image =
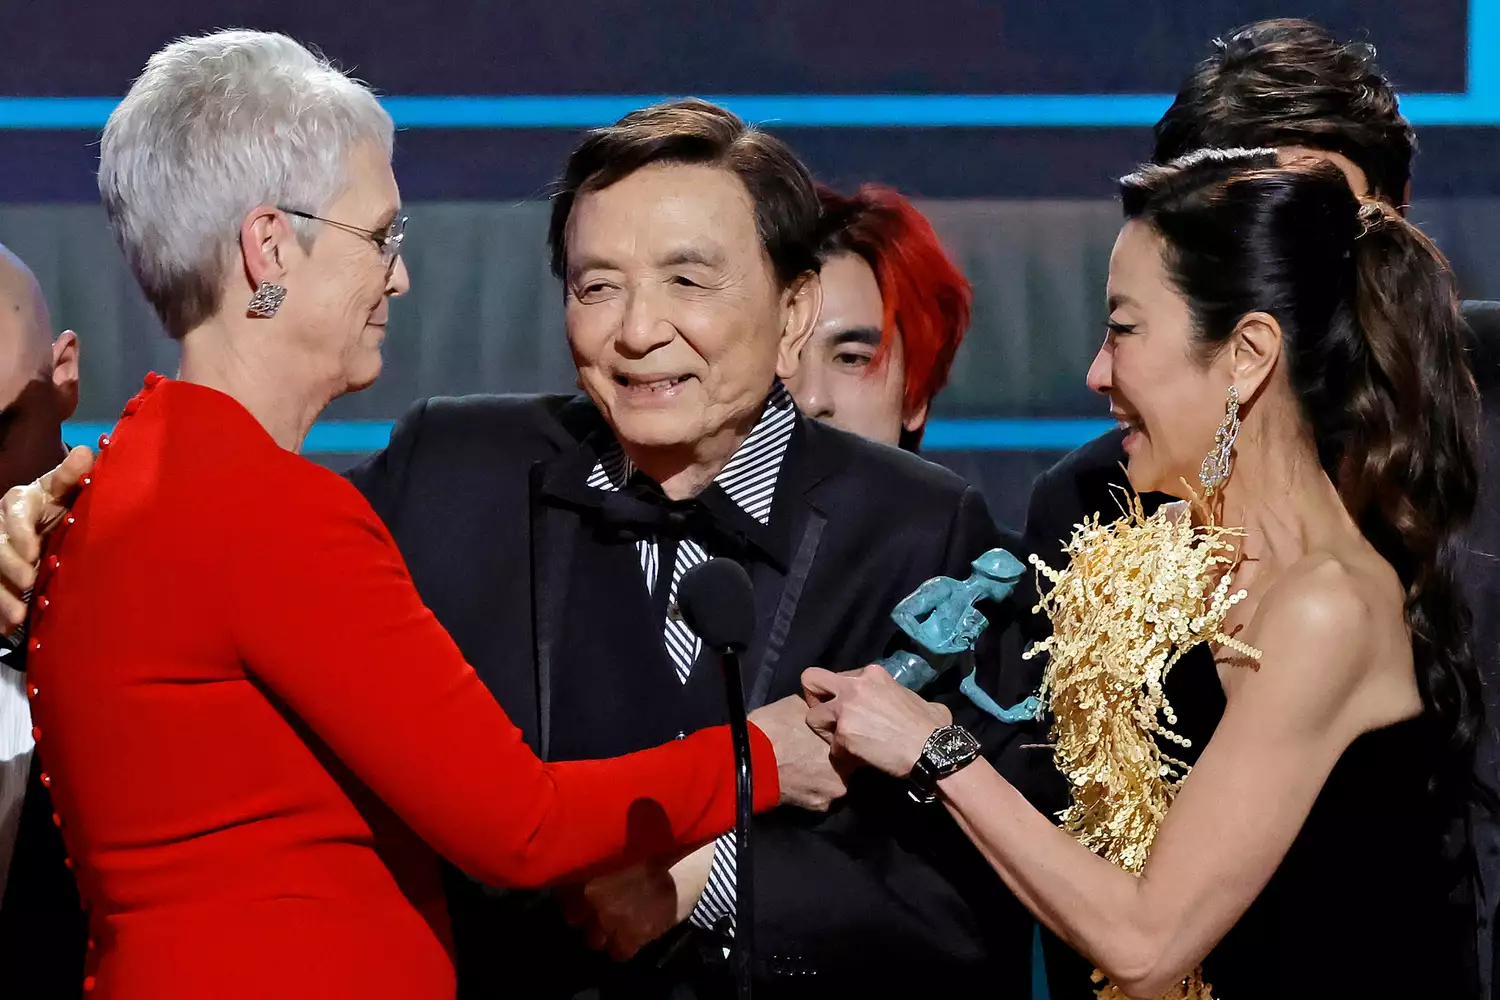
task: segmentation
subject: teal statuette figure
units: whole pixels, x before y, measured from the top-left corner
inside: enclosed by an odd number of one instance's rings
[[[886,657],[880,664],[903,686],[918,692],[957,664],[967,669],[959,690],[978,708],[1003,722],[1014,723],[1036,718],[1040,705],[1034,696],[1011,708],[1003,708],[981,689],[976,681],[972,650],[989,621],[974,605],[981,600],[1003,601],[1010,595],[1026,567],[1005,549],[991,549],[973,561],[971,575],[962,581],[947,577],[933,577],[897,605],[890,617],[925,653],[898,652]]]

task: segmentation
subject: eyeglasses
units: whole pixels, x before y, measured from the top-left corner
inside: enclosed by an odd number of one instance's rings
[[[283,207],[278,207],[280,211],[293,216],[323,223],[366,238],[375,243],[388,268],[393,268],[396,259],[401,253],[408,217],[399,215],[394,218],[388,226],[382,229],[371,230],[336,221],[304,212]]]

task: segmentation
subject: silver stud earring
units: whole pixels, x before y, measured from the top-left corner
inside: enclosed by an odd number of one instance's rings
[[[1224,419],[1216,431],[1214,446],[1205,458],[1200,469],[1200,480],[1205,492],[1205,499],[1213,495],[1228,479],[1232,470],[1233,450],[1241,424],[1239,416],[1240,398],[1237,386],[1231,385],[1228,390]]]
[[[286,298],[287,290],[284,286],[266,281],[262,281],[247,305],[247,315],[256,318],[273,318]]]

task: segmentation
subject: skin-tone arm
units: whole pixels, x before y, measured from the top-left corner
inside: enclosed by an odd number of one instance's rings
[[[1262,667],[1233,687],[1224,716],[1161,827],[1148,864],[1139,878],[1094,855],[1037,811],[982,758],[938,784],[948,810],[1012,890],[1031,911],[1133,997],[1158,997],[1196,967],[1262,890],[1290,846],[1339,756],[1359,733],[1399,720],[1389,706],[1406,704],[1394,670],[1371,670],[1371,663],[1390,656],[1391,638],[1343,568],[1330,560],[1267,595],[1247,641],[1263,650]],[[810,670],[803,678],[811,709],[809,721],[836,749],[895,775],[907,775],[939,719],[926,702],[895,684],[877,667],[853,676]]]
[[[68,513],[66,504],[83,478],[92,468],[94,456],[92,451],[83,445],[73,449],[59,466],[32,483],[10,489],[0,503],[0,585],[0,634],[10,635],[25,622],[28,607],[23,597],[33,586],[45,536]]]

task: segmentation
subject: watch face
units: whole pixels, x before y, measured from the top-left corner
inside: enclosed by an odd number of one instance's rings
[[[931,750],[936,763],[941,767],[955,762],[974,752],[977,748],[977,743],[964,729],[954,726],[940,731],[933,743]]]

